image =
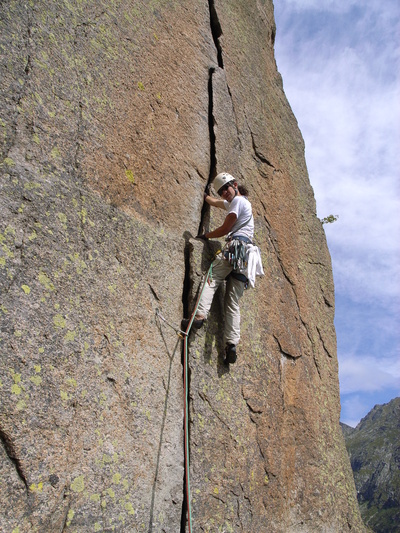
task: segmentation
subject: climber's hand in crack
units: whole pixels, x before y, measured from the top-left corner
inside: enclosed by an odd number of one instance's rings
[[[202,234],[197,235],[196,238],[197,239],[206,241],[211,238],[218,238],[226,235],[230,232],[234,225],[237,219],[236,213],[232,213],[227,215],[222,225],[215,230]]]
[[[226,217],[222,225],[213,231],[204,233],[205,239],[209,239],[222,237],[228,234],[232,229],[237,219],[237,215],[234,213],[229,213]]]
[[[206,193],[204,193],[204,201],[211,206],[220,208],[221,209],[226,210],[224,201],[223,199],[219,199],[212,196]]]

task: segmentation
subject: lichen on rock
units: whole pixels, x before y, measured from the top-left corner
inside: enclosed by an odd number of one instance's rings
[[[272,1],[126,0],[44,1],[0,3],[1,64],[0,180],[0,283],[1,287],[0,446],[1,507],[0,528],[6,531],[147,531],[185,531],[182,361],[180,338],[175,334],[184,313],[190,311],[200,280],[212,253],[194,238],[199,229],[219,224],[218,215],[203,209],[203,191],[219,170],[229,171],[249,188],[254,212],[257,242],[262,251],[266,277],[242,299],[242,337],[237,365],[228,369],[222,365],[220,332],[223,316],[217,297],[205,329],[189,341],[190,388],[189,392],[192,511],[196,531],[362,531],[351,472],[339,425],[339,397],[335,334],[333,324],[334,302],[330,257],[305,167],[303,142],[276,69],[273,46],[275,31]]]

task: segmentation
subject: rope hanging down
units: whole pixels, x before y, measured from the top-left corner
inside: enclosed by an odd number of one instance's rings
[[[192,533],[191,502],[190,484],[189,443],[189,427],[188,404],[188,381],[187,377],[188,373],[188,337],[203,293],[207,282],[212,278],[212,264],[215,258],[222,250],[218,250],[215,254],[212,260],[209,268],[203,280],[201,291],[199,293],[194,309],[190,318],[189,323],[185,332],[173,326],[163,317],[158,309],[156,311],[156,315],[175,331],[180,338],[183,338],[184,342],[184,359],[183,363],[184,367],[183,371],[184,391],[185,398],[184,405],[184,449],[185,471],[186,498],[187,504],[187,518],[189,533]]]
[[[199,305],[200,300],[207,282],[210,278],[212,273],[212,261],[207,273],[204,278],[201,290],[198,297],[193,311],[184,337],[184,373],[183,371],[185,400],[184,407],[184,436],[185,448],[184,452],[185,460],[185,473],[186,489],[187,511],[187,516],[189,532],[190,533],[192,532],[191,526],[192,522],[191,517],[191,504],[189,460],[189,431],[188,424],[189,426],[188,405],[188,382],[187,378],[188,370],[188,339],[191,327]],[[218,251],[214,257],[219,253]]]

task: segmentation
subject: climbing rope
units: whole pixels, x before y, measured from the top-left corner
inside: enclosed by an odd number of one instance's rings
[[[183,371],[184,391],[185,398],[184,405],[184,450],[185,472],[186,497],[187,503],[187,518],[189,533],[192,533],[191,500],[190,485],[189,442],[189,434],[188,397],[189,393],[188,388],[188,381],[187,377],[188,373],[188,338],[201,298],[207,283],[212,277],[212,265],[214,260],[221,250],[218,250],[214,255],[209,268],[204,277],[203,282],[186,330],[185,332],[171,325],[162,315],[158,309],[156,311],[156,315],[177,333],[178,336],[184,340],[184,367]]]
[[[187,378],[188,370],[188,339],[191,327],[199,305],[200,300],[205,288],[206,284],[212,275],[212,261],[203,281],[202,287],[198,297],[187,327],[184,338],[184,376],[183,374],[185,399],[184,408],[184,422],[185,464],[186,499],[187,501],[187,516],[189,532],[190,533],[192,532],[191,526],[192,522],[191,515],[191,502],[190,485],[189,442],[189,430],[188,401],[188,382]],[[215,254],[213,261],[216,256],[220,251]]]
[[[156,310],[156,316],[162,320],[177,333],[178,337],[180,337],[182,340],[186,334],[185,332],[169,323],[163,316],[160,312],[158,308]]]

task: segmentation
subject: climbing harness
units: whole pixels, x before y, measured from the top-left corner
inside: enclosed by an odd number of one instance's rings
[[[247,264],[246,257],[246,243],[241,240],[235,238],[231,241],[227,243],[227,249],[224,254],[225,258],[228,260],[234,271],[239,271],[245,269]]]
[[[248,261],[248,245],[252,245],[252,241],[248,238],[244,236],[229,236],[223,254],[226,260],[228,260],[233,269],[229,276],[230,276],[244,283],[244,289],[246,290],[249,285],[249,278],[243,273],[247,271]]]

